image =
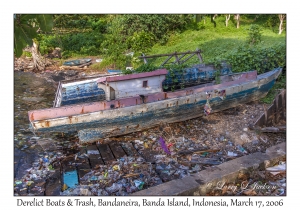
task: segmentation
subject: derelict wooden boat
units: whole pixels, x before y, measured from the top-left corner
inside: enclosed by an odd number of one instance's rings
[[[259,99],[265,96],[274,84],[277,78],[281,72],[283,68],[276,68],[268,72],[260,75],[255,71],[225,75],[220,77],[220,85],[213,82],[186,88],[172,92],[163,92],[162,84],[168,72],[166,69],[160,69],[152,72],[124,75],[116,75],[98,78],[97,83],[98,87],[103,89],[105,93],[105,100],[94,102],[68,105],[59,107],[29,111],[28,115],[31,126],[34,132],[59,132],[78,131],[78,135],[81,143],[96,141],[103,138],[122,135],[133,132],[138,131],[164,123],[171,123],[199,117],[212,112],[216,112],[230,108],[242,103],[245,103]]]
[[[63,64],[63,65],[68,66],[77,66],[85,64],[91,62],[92,59],[77,59],[75,60],[65,61]]]

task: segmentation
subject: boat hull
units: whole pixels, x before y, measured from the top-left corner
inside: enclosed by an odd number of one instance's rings
[[[171,123],[199,117],[204,115],[204,110],[203,108],[207,101],[207,92],[213,96],[208,100],[212,108],[212,112],[216,112],[237,106],[237,105],[260,99],[265,96],[272,87],[281,70],[273,71],[262,76],[258,76],[256,80],[241,81],[238,83],[234,83],[228,86],[220,84],[210,87],[206,87],[205,91],[198,92],[196,91],[192,94],[159,101],[120,108],[97,111],[89,113],[74,115],[67,117],[60,117],[44,120],[33,121],[32,126],[35,131],[44,132],[58,132],[79,131],[78,135],[81,143],[93,142],[103,138],[122,135],[156,126],[162,123]],[[214,90],[226,90],[226,98],[223,99],[214,94]]]

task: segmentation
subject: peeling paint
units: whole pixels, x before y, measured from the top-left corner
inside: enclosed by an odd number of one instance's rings
[[[36,119],[33,123],[35,130],[43,132],[61,132],[79,130],[79,137],[81,142],[91,142],[97,139],[114,135],[123,135],[127,132],[131,132],[136,130],[140,130],[154,126],[161,122],[166,122],[168,123],[190,119],[203,115],[203,107],[206,102],[206,91],[215,92],[214,96],[210,100],[210,104],[214,112],[236,106],[240,103],[246,103],[265,96],[269,90],[274,84],[279,73],[274,70],[263,75],[259,75],[256,80],[250,80],[240,77],[242,81],[230,81],[225,84],[210,86],[202,86],[194,89],[194,94],[190,95],[186,95],[186,90],[176,92],[165,93],[161,93],[166,100],[156,100],[162,96],[152,97],[147,98],[152,101],[144,104],[137,104],[137,98],[133,97],[129,99],[107,102],[95,102],[83,105],[73,105],[64,107],[42,110],[35,110],[28,114]],[[78,109],[78,113],[81,113],[83,106],[86,113],[77,115],[72,121],[74,115],[55,117],[45,118],[48,120],[37,120],[39,118],[47,117],[47,113],[57,113],[58,110],[62,110],[60,114],[64,114]],[[226,91],[226,98],[222,100],[219,96],[220,89]],[[114,109],[105,109],[113,104],[125,107]],[[240,90],[239,82],[243,84],[243,89]],[[112,128],[119,128],[112,133]],[[263,84],[260,87],[256,84]],[[93,110],[91,113],[86,110]],[[249,75],[255,75],[250,72]]]

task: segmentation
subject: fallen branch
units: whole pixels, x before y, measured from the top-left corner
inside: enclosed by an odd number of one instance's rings
[[[206,165],[218,165],[222,163],[222,162],[219,161],[213,158],[209,159],[210,158],[205,158],[207,159],[199,160],[183,161],[178,162],[183,165],[197,164]]]
[[[286,126],[280,126],[276,127],[267,127],[259,129],[259,131],[265,133],[269,132],[271,133],[275,132],[273,133],[282,132],[286,132]]]
[[[202,154],[206,152],[215,152],[213,153],[220,151],[219,149],[207,149],[203,150],[203,148],[201,149],[188,150],[180,151],[178,153],[179,155],[184,154],[191,154],[193,153],[198,154]]]

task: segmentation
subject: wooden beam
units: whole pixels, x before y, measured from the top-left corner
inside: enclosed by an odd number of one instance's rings
[[[162,66],[166,64],[172,57],[171,55],[170,57],[165,60],[160,66]]]
[[[144,58],[142,59],[149,58],[161,57],[166,56],[174,56],[175,54],[178,55],[186,54],[199,53],[200,55],[201,51],[201,50],[198,49],[198,50],[191,52],[190,51],[184,52],[175,53],[177,52],[169,54],[162,54],[152,55],[146,56],[144,55],[137,58]]]

